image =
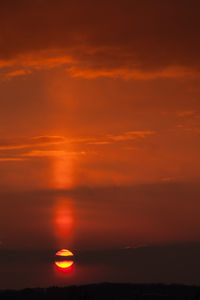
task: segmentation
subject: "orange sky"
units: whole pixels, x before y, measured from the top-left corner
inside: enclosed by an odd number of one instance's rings
[[[2,188],[66,188],[82,185],[116,185],[173,181],[199,181],[199,144],[200,122],[199,99],[199,43],[197,43],[199,30],[198,4],[195,0],[188,8],[187,1],[178,2],[174,1],[142,1],[138,3],[132,1],[98,2],[88,1],[71,3],[64,1],[20,1],[16,3],[9,1],[1,1],[0,18],[0,83],[1,103],[0,116],[1,128],[0,151],[0,170],[4,175],[1,181]]]
[[[200,243],[199,199],[200,163],[200,47],[199,38],[200,34],[199,1],[173,0],[76,0],[72,1],[60,0],[0,0],[0,193],[0,250],[27,251],[56,251],[63,248],[74,252],[89,251],[132,249],[147,247],[151,253],[151,247],[190,242]],[[116,272],[116,280],[122,279],[123,273],[118,277]],[[9,274],[5,285],[9,287]],[[107,277],[111,282],[114,277]],[[11,274],[14,268],[10,265]]]
[[[187,1],[144,1],[103,1],[80,0],[71,2],[62,0],[13,1],[3,0],[0,4],[0,166],[0,192],[34,190],[75,190],[81,187],[89,187],[93,189],[145,185],[155,186],[183,184],[198,184],[200,177],[200,161],[199,157],[200,147],[200,97],[199,20],[199,3],[192,0],[189,6]],[[186,211],[181,216],[177,215],[182,225],[187,218]],[[168,230],[169,240],[179,239],[178,235],[174,238],[172,230]],[[178,193],[178,200],[174,194],[174,201],[180,204],[182,194]],[[59,212],[59,201],[54,206],[55,214]],[[154,211],[152,219],[159,218],[158,214]],[[148,230],[157,232],[153,224]],[[195,220],[190,227],[191,233],[195,226]],[[183,239],[190,239],[187,232]],[[162,212],[166,204],[160,205]],[[198,229],[194,238],[198,240]],[[164,192],[170,195],[170,188]],[[142,221],[138,220],[139,229]],[[143,212],[140,219],[145,218]],[[169,212],[167,220],[171,219]]]

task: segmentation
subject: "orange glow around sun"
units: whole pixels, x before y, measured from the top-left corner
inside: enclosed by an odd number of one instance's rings
[[[58,189],[62,189],[69,188],[73,186],[72,171],[72,158],[71,160],[67,154],[66,156],[65,150],[60,150],[60,153],[58,150],[58,155],[54,157],[54,160],[52,161],[53,173],[53,186]]]
[[[54,208],[54,225],[55,231],[57,238],[63,238],[70,237],[72,233],[74,225],[73,209],[72,209],[70,201],[64,198],[60,198],[62,199],[58,199]]]

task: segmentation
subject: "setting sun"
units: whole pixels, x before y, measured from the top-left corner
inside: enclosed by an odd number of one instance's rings
[[[63,249],[56,252],[57,257],[58,256],[73,256],[74,254],[70,251],[66,249]]]
[[[75,263],[72,261],[56,261],[55,264],[58,268],[63,269],[67,269],[73,265]]]

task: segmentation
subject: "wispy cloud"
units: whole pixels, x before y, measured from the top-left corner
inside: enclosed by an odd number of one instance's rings
[[[36,150],[25,153],[21,156],[26,157],[60,157],[71,156],[84,155],[87,153],[84,151],[73,151],[55,150]]]
[[[15,157],[17,158],[13,157],[1,157],[0,160],[0,162],[9,162],[18,161],[22,161],[25,159],[23,158]]]
[[[49,50],[47,51],[40,51],[36,53],[28,54],[23,55],[11,60],[7,61],[8,62],[2,61],[0,61],[0,65],[1,73],[0,78],[3,80],[9,80],[13,78],[14,77],[25,76],[30,74],[35,71],[42,70],[50,69],[70,64],[74,64],[76,63],[73,58],[69,55],[63,54],[58,51]]]
[[[93,145],[107,145],[113,143],[110,141],[92,141],[94,142],[90,141],[92,142],[88,142],[88,144]]]
[[[177,66],[171,67],[167,66],[161,70],[148,70],[138,69],[134,66],[116,67],[108,67],[104,69],[101,67],[96,66],[94,62],[90,60],[83,68],[83,62],[89,58],[87,53],[80,57],[76,57],[76,55],[72,55],[71,53],[67,53],[64,55],[58,52],[49,50],[50,51],[45,51],[21,57],[11,61],[6,64],[6,62],[0,62],[1,75],[0,78],[3,80],[9,80],[15,77],[27,76],[33,72],[43,70],[48,70],[59,67],[65,67],[66,72],[70,75],[75,78],[83,78],[87,79],[104,78],[119,78],[127,80],[133,79],[138,80],[153,80],[159,78],[200,78],[200,72],[189,67]],[[93,53],[93,60],[97,59],[95,54]],[[91,52],[96,52],[94,51],[91,48]]]
[[[11,139],[12,138],[6,139],[0,139],[0,150],[13,150],[22,149],[39,146],[39,147],[43,147],[55,145],[59,145],[64,143],[65,142],[66,142],[65,138],[61,136],[37,136],[35,137],[18,137]]]
[[[197,110],[187,109],[189,110],[182,110],[177,112],[177,117],[179,124],[177,124],[177,128],[178,128],[184,132],[190,132],[195,134],[199,134],[200,130],[200,112]]]
[[[30,71],[23,69],[16,69],[18,70],[11,71],[7,71],[4,76],[4,79],[8,79],[8,80],[14,77],[17,77],[26,75],[30,73]]]
[[[148,136],[154,135],[157,133],[154,131],[128,131],[120,135],[107,135],[108,139],[115,141],[119,141],[136,140],[138,138],[144,138]]]
[[[85,149],[87,145],[98,147],[105,145],[109,145],[115,143],[122,143],[128,141],[136,141],[142,140],[148,137],[156,134],[156,132],[151,130],[143,131],[135,131],[127,131],[120,134],[107,134],[102,136],[94,137],[74,137],[46,135],[42,136],[28,137],[22,137],[10,139],[0,139],[0,161],[19,161],[29,159],[36,157],[57,157],[76,156],[80,156],[85,155],[88,153]],[[76,149],[78,146],[78,150]]]
[[[125,4],[123,0],[115,1],[100,1],[95,5],[90,1],[84,1],[78,0],[74,2],[61,0],[57,3],[56,1],[33,1],[27,6],[23,0],[18,0],[17,5],[12,1],[0,1],[0,34],[1,38],[0,57],[0,68],[13,68],[23,70],[26,75],[35,70],[64,66],[73,77],[95,78],[100,77],[106,77],[130,79],[149,80],[157,78],[173,78],[189,76],[199,76],[199,67],[200,63],[199,54],[199,46],[197,42],[199,35],[199,27],[198,14],[200,6],[198,1],[194,1],[191,14],[191,7],[187,1],[182,1],[181,14],[179,12],[180,0],[170,1],[170,5],[163,5],[162,1],[142,2],[129,1]],[[21,71],[13,73],[13,70],[5,70],[4,74],[11,74],[10,78],[22,75]],[[104,19],[105,26],[102,26],[102,14],[105,10]],[[37,25],[31,26],[37,18]]]
[[[122,78],[128,80],[128,79],[145,80],[151,80],[159,78],[183,78],[187,77],[192,78],[200,77],[200,73],[189,68],[178,66],[180,67],[167,67],[161,71],[156,71],[154,70],[150,71],[140,70],[136,68],[132,67],[133,68],[123,68],[103,69],[83,68],[82,68],[77,65],[76,66],[72,66],[69,68],[67,68],[67,70],[71,75],[73,77],[80,77],[88,79],[93,79],[101,77],[114,78]]]
[[[178,111],[177,114],[177,116],[181,118],[195,116],[198,112],[195,110],[181,110],[183,111]]]

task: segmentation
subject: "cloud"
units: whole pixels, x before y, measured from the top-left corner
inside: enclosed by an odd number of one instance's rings
[[[103,145],[108,145],[119,142],[134,141],[140,140],[156,134],[156,131],[146,131],[130,131],[124,132],[120,134],[109,134],[96,137],[76,137],[58,136],[48,135],[44,136],[9,138],[0,140],[0,161],[19,161],[36,157],[58,157],[75,156],[86,155],[87,152],[84,150],[86,145],[93,145],[97,147]],[[78,144],[79,146],[79,150],[72,150],[70,148]]]
[[[20,69],[19,70],[13,71],[6,73],[5,77],[3,78],[10,79],[14,77],[23,76],[29,73],[25,71],[27,70]]]
[[[80,77],[90,79],[99,78],[97,77],[119,78],[127,79],[147,80],[151,80],[159,78],[181,78],[188,77],[192,78],[199,77],[200,73],[189,68],[174,67],[172,68],[166,68],[160,71],[143,71],[139,69],[129,68],[125,68],[117,69],[119,68],[107,69],[93,69],[91,65],[91,68],[86,69],[82,69],[78,67],[72,67],[66,70],[73,76],[71,77]]]
[[[15,157],[17,158],[13,157],[1,157],[0,160],[0,162],[10,162],[19,161],[23,161],[24,159],[25,158],[21,158],[17,157],[19,158]]]
[[[198,112],[194,110],[182,110],[184,111],[180,111],[177,113],[178,117],[182,118],[187,117],[192,117],[198,114]]]
[[[174,0],[161,1],[157,0],[148,1],[144,0],[138,1],[127,0],[95,1],[88,0],[84,1],[78,0],[74,2],[61,0],[28,1],[20,0],[16,2],[1,0],[0,5],[0,65],[3,70],[3,74],[8,74],[21,76],[23,72],[27,75],[29,71],[65,65],[71,76],[88,78],[105,77],[122,77],[127,79],[131,78],[145,80],[161,77],[168,77],[199,76],[200,62],[199,54],[200,50],[199,38],[200,24],[199,15],[200,3],[195,0],[189,2],[185,0]],[[14,71],[9,69],[14,66],[19,68]]]
[[[83,151],[73,151],[56,150],[36,150],[25,153],[21,156],[26,157],[60,157],[71,156],[83,155],[87,154]]]
[[[30,74],[34,71],[51,69],[57,67],[59,67],[63,65],[74,64],[73,58],[68,55],[64,54],[59,51],[46,50],[44,51],[39,51],[35,53],[26,54],[20,55],[16,57],[6,61],[0,60],[0,69],[2,69],[1,73],[0,78],[4,80],[8,80],[18,76],[24,76]]]
[[[65,140],[64,137],[58,136],[38,136],[34,137],[18,137],[14,138],[2,139],[0,141],[0,151],[3,150],[14,150],[28,148],[36,146],[42,147],[45,146],[62,144]]]
[[[112,143],[109,141],[97,141],[95,142],[88,142],[88,144],[97,145],[107,145]]]
[[[182,123],[180,123],[176,126],[180,129],[178,130],[182,130],[186,133],[190,133],[199,134],[200,130],[199,122],[200,118],[200,115],[199,110],[181,110],[183,111],[178,111],[177,114],[178,120]]]
[[[153,131],[129,131],[127,132],[126,132],[121,135],[108,135],[108,138],[115,141],[121,141],[134,140],[138,138],[144,138],[150,135],[150,136],[155,134],[157,132]]]

